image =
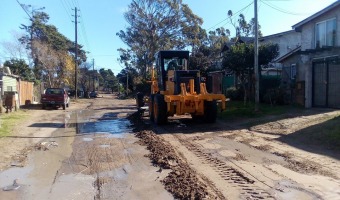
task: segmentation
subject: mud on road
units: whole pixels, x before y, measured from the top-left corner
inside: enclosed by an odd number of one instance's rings
[[[338,150],[318,145],[302,134],[303,130],[313,131],[315,127],[340,115],[339,111],[316,109],[265,118],[229,121],[218,121],[214,124],[208,124],[192,121],[189,116],[169,118],[169,123],[158,128],[148,121],[146,114],[142,116],[136,111],[135,100],[120,100],[111,95],[105,95],[101,98],[85,100],[65,111],[55,110],[31,112],[34,117],[15,129],[15,135],[20,137],[11,137],[1,141],[9,147],[3,150],[12,156],[1,154],[0,188],[10,186],[15,178],[21,187],[17,190],[9,191],[0,190],[0,197],[9,199],[175,199],[340,199],[340,155]]]
[[[141,131],[137,135],[151,152],[149,156],[155,165],[171,169],[175,174],[166,178],[163,182],[167,190],[180,199],[202,198],[211,199],[340,199],[340,175],[339,171],[340,157],[339,150],[326,145],[316,145],[314,141],[302,132],[306,129],[310,132],[317,131],[316,126],[339,116],[340,111],[314,109],[263,119],[257,122],[253,120],[244,120],[229,122],[219,121],[215,124],[208,124],[193,122],[190,117],[170,118],[169,123],[161,127],[151,127],[152,131]],[[182,176],[190,173],[190,177]],[[187,184],[193,182],[197,184]]]

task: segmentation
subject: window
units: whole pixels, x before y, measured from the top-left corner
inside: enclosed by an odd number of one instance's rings
[[[292,80],[296,78],[296,64],[292,64],[291,67],[291,78]]]
[[[325,46],[335,46],[336,25],[336,20],[334,17],[333,19],[327,20],[316,24],[315,31],[315,48],[321,48]]]

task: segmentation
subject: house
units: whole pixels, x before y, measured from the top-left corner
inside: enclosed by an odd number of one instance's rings
[[[305,96],[301,99],[305,107],[321,107],[340,108],[340,23],[340,1],[336,1],[336,2],[309,17],[294,25],[292,27],[296,32],[301,33],[301,46],[294,49],[294,51],[282,56],[276,61],[281,63],[285,67],[291,67],[291,77],[296,79],[296,89],[301,91],[298,92]]]
[[[19,77],[15,75],[12,75],[9,68],[4,66],[0,72],[0,99],[2,100],[2,104],[5,104],[6,96],[11,95],[13,95],[16,101],[17,100],[19,99],[18,93],[19,85],[17,84],[19,79]],[[19,104],[15,105],[12,106],[14,107],[18,107]]]
[[[5,103],[6,96],[10,95],[14,95],[15,104],[16,105],[12,107],[18,108],[23,105],[29,104],[34,101],[34,96],[33,92],[34,82],[22,81],[19,76],[15,75],[13,75],[8,67],[2,67],[4,68],[0,68],[0,102]]]
[[[266,36],[259,38],[259,45],[271,43],[276,44],[278,44],[279,48],[279,54],[277,58],[271,63],[273,67],[280,68],[282,67],[281,63],[279,63],[275,60],[280,60],[280,59],[301,46],[301,33],[297,32],[294,30],[289,30],[291,31],[287,31]]]

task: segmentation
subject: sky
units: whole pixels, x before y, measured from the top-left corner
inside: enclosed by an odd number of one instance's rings
[[[79,16],[78,33],[78,43],[84,45],[84,49],[90,52],[87,56],[90,63],[94,60],[95,69],[105,68],[110,69],[117,75],[124,67],[116,60],[119,56],[117,49],[126,47],[125,45],[116,34],[121,30],[125,30],[128,26],[124,18],[124,12],[126,12],[131,0],[1,0],[0,23],[0,42],[13,41],[12,32],[23,32],[20,28],[20,24],[24,24],[29,25],[29,15],[32,9],[37,10],[44,7],[44,11],[50,16],[49,24],[52,24],[58,28],[58,31],[74,42],[75,36],[74,14],[74,8],[77,7]],[[306,18],[335,2],[337,0],[258,0],[258,18],[262,33],[265,36],[291,30],[291,27]],[[202,18],[204,22],[202,27],[208,31],[221,27],[232,30],[233,28],[227,15],[228,10],[232,10],[234,14],[239,12],[245,15],[247,21],[254,17],[254,0],[183,0],[183,3],[187,4],[196,15]],[[0,44],[0,64],[9,59],[4,53],[3,47]],[[19,4],[31,5],[28,10],[28,15]]]

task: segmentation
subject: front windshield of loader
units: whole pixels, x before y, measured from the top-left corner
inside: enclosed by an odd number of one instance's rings
[[[186,59],[180,58],[172,58],[170,59],[164,59],[164,67],[165,71],[172,70],[184,70],[184,65],[185,61],[184,60]]]

